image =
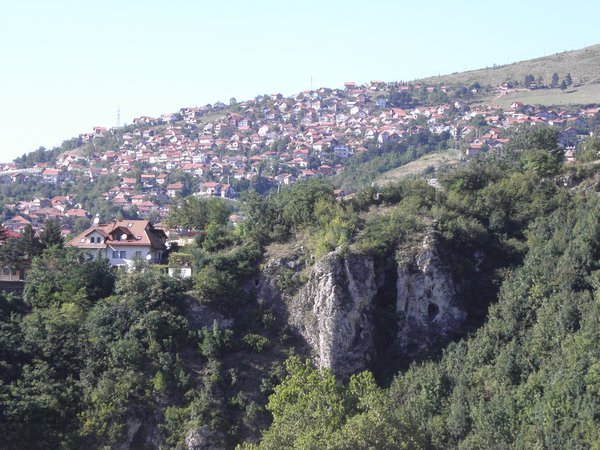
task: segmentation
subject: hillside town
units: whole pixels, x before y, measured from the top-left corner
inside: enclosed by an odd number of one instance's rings
[[[180,198],[190,195],[201,197],[219,197],[234,200],[259,179],[267,189],[289,185],[315,177],[329,177],[342,173],[348,161],[376,146],[397,142],[424,130],[435,135],[446,133],[465,158],[500,148],[508,142],[507,129],[515,125],[554,126],[560,130],[559,139],[567,161],[574,160],[573,152],[578,142],[591,132],[600,117],[599,108],[551,109],[514,102],[506,109],[490,104],[468,103],[446,86],[425,86],[372,81],[362,86],[348,81],[342,89],[321,88],[286,97],[280,94],[261,96],[239,103],[233,97],[227,105],[223,103],[187,108],[159,117],[136,117],[131,125],[119,128],[95,127],[91,132],[78,135],[75,148],[58,155],[53,162],[36,162],[28,166],[14,162],[0,164],[0,183],[18,185],[40,183],[57,187],[108,180],[115,181],[99,196],[114,211],[127,211],[130,218],[161,222]],[[16,235],[29,223],[38,231],[48,219],[57,219],[65,236],[82,229],[101,213],[78,199],[77,193],[43,198],[21,198],[5,205],[5,228]],[[429,99],[427,106],[411,106],[412,99]],[[501,96],[508,87],[499,85],[493,92]],[[404,99],[406,104],[398,106],[397,98]],[[467,94],[477,94],[477,88],[473,88]],[[101,217],[105,221],[115,217]]]

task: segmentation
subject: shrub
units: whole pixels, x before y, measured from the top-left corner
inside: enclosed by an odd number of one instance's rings
[[[248,333],[243,339],[244,344],[250,349],[259,353],[263,352],[270,344],[269,339],[260,335],[252,333]]]

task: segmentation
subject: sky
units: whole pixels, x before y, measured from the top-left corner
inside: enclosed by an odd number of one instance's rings
[[[345,81],[366,82],[372,80],[399,81],[505,64],[600,43],[600,30],[597,26],[600,4],[589,0],[553,1],[528,0],[495,2],[468,1],[308,0],[294,2],[263,0],[244,1],[152,0],[52,0],[0,0],[0,159],[5,162],[41,146],[50,148],[95,126],[116,126],[118,109],[122,125],[141,115],[156,116],[184,108],[235,98],[239,101],[270,93],[294,94],[313,87],[342,87]]]

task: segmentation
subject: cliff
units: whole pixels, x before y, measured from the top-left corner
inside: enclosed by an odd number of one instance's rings
[[[401,322],[398,335],[397,344],[405,355],[419,356],[426,354],[437,347],[446,343],[461,327],[468,314],[457,306],[457,290],[453,279],[439,254],[434,235],[430,233],[425,236],[421,248],[404,262],[398,265],[396,287],[396,311]]]
[[[321,368],[329,368],[343,377],[376,366],[384,353],[387,360],[393,354],[396,366],[427,355],[449,341],[463,324],[466,314],[458,305],[455,283],[439,252],[434,233],[426,233],[420,244],[398,253],[401,258],[376,258],[365,254],[335,251],[324,256],[313,264],[306,283],[300,281],[299,271],[305,268],[303,259],[298,255],[270,259],[256,284],[258,300],[274,310],[296,329],[308,346],[317,366]],[[293,289],[281,288],[282,273],[286,273],[288,279],[295,280]]]

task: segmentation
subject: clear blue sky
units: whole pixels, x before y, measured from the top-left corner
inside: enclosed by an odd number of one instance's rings
[[[600,4],[589,0],[555,1],[394,1],[380,0],[358,1],[244,1],[62,0],[3,2],[0,19],[0,161],[8,161],[40,146],[51,147],[94,126],[114,126],[119,105],[122,122],[129,123],[138,115],[156,115],[236,97],[238,101],[266,93],[292,94],[309,88],[312,75],[314,87],[340,87],[344,81],[366,82],[372,79],[398,81],[513,62],[600,43],[599,21]]]

